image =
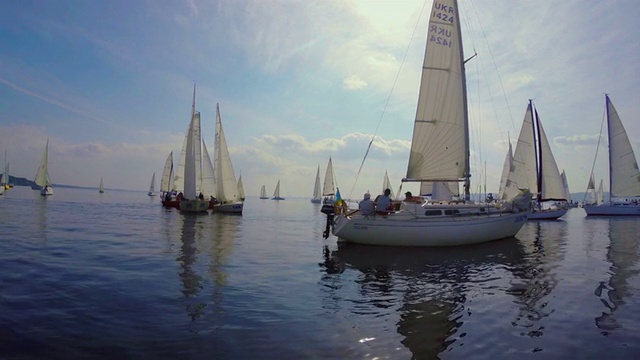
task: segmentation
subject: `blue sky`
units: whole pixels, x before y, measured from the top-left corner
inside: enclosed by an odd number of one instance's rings
[[[107,188],[147,190],[153,171],[159,175],[169,151],[179,152],[189,120],[193,82],[197,84],[196,105],[202,115],[204,137],[212,154],[216,103],[220,104],[224,129],[237,176],[241,173],[246,194],[257,195],[263,183],[270,194],[280,178],[282,196],[310,197],[318,165],[322,174],[331,155],[342,196],[360,198],[365,190],[380,193],[385,170],[397,187],[405,175],[416,103],[430,1],[390,0],[350,0],[302,1],[287,0],[151,1],[4,1],[0,6],[0,152],[7,150],[12,175],[34,179],[47,137],[50,141],[49,169],[53,183],[97,187],[101,176]],[[479,55],[466,64],[471,124],[473,188],[486,184],[488,192],[497,192],[508,136],[515,142],[529,98],[534,99],[560,168],[567,171],[571,192],[584,191],[592,165],[604,110],[604,93],[608,93],[621,116],[638,157],[640,149],[640,3],[634,0],[498,1],[473,1],[460,0],[465,56]],[[377,138],[356,183],[356,175],[372,135]],[[596,179],[608,177],[602,151],[596,167]]]

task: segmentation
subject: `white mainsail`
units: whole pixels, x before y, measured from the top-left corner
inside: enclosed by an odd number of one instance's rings
[[[280,180],[278,180],[277,184],[274,191],[273,198],[274,199],[280,199]]]
[[[201,155],[200,118],[200,113],[196,111],[192,117],[188,130],[187,135],[184,169],[184,197],[188,199],[193,199],[197,198],[200,192],[199,182],[201,165]]]
[[[229,152],[221,121],[221,117],[219,108],[219,104],[217,104],[215,146],[214,164],[216,188],[216,197],[219,203],[232,202],[241,202],[240,198],[237,183],[232,164]]]
[[[510,170],[506,180],[500,180],[505,183],[503,196],[500,198],[512,199],[520,193],[520,189],[529,189],[533,194],[538,194],[537,198],[539,202],[554,200],[558,201],[567,200],[565,187],[545,132],[532,101],[530,99],[526,112],[511,163]]]
[[[206,144],[203,137],[202,142],[202,169],[200,182],[201,184],[201,191],[207,200],[212,196],[216,197],[215,171],[207,149]]]
[[[42,189],[46,186],[50,188],[51,186],[51,182],[49,178],[48,169],[48,151],[49,139],[47,139],[45,149],[34,181],[36,185],[40,186]]]
[[[606,118],[608,125],[609,161],[609,181],[610,197],[609,202],[604,203],[604,190],[599,189],[596,198],[596,202],[603,202],[596,205],[585,205],[584,209],[587,215],[604,215],[617,216],[640,215],[640,173],[633,149],[619,115],[607,94],[605,94]],[[593,185],[591,179],[589,185]]]
[[[260,194],[260,198],[263,199],[267,199],[268,197],[266,193],[266,189],[265,185],[262,185],[261,187]]]
[[[454,0],[434,2],[428,31],[412,140],[407,172],[405,181],[459,181],[466,179],[465,191],[468,195],[469,155],[469,144],[464,63],[457,5]]]
[[[173,151],[171,151],[165,162],[165,165],[164,165],[160,183],[160,191],[164,192],[168,192],[174,190],[173,181]]]
[[[242,201],[246,200],[245,199],[244,189],[242,179],[242,175],[240,175],[238,179],[238,183],[237,183],[239,199]]]
[[[322,191],[320,183],[320,176],[319,174],[320,170],[320,166],[318,165],[317,171],[315,179],[313,194],[313,199],[321,199],[322,195]]]
[[[596,194],[596,204],[603,204],[604,202],[604,193],[603,180],[601,179],[600,181],[598,190]]]
[[[155,190],[155,171],[152,176],[148,193],[149,196],[154,196]]]
[[[564,188],[565,196],[565,197],[567,200],[571,200],[571,195],[570,190],[568,184],[568,182],[565,171],[563,170],[561,174],[561,176]]]
[[[618,113],[611,101],[608,95],[606,95],[608,126],[610,185],[610,192],[611,198],[640,197],[640,173],[634,152],[625,129]]]
[[[506,195],[505,190],[507,186],[511,186],[509,179],[509,174],[514,171],[513,154],[512,145],[510,141],[509,142],[508,153],[507,153],[503,167],[503,169],[499,189],[498,200],[506,200]]]
[[[335,194],[334,176],[333,171],[332,160],[330,156],[328,163],[325,174],[322,193],[322,196],[334,196]]]

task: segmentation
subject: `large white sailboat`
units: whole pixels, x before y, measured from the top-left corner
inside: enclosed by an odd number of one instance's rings
[[[320,166],[318,166],[314,185],[313,196],[311,200],[310,199],[311,203],[318,203],[318,204],[322,202],[322,191],[320,181]]]
[[[187,131],[184,149],[184,170],[182,179],[184,188],[182,197],[179,204],[179,211],[187,213],[201,213],[206,212],[209,207],[209,200],[204,198],[202,190],[202,142],[200,113],[195,110],[195,84],[194,89],[191,120]]]
[[[41,195],[46,196],[53,195],[53,190],[51,182],[49,177],[48,170],[48,151],[49,139],[47,139],[46,145],[43,154],[40,165],[37,172],[34,182],[39,187]]]
[[[464,183],[464,200],[460,202],[444,202],[421,204],[403,203],[400,210],[383,215],[364,215],[357,211],[337,207],[331,232],[343,242],[389,246],[448,246],[472,244],[513,237],[526,222],[531,210],[531,193],[524,193],[512,202],[494,206],[469,204],[470,192],[469,136],[464,62],[457,0],[435,1],[430,15],[418,102],[406,178],[402,181]],[[328,222],[331,222],[332,214],[328,214]]]
[[[606,117],[608,133],[607,134],[609,149],[609,178],[610,200],[599,204],[584,205],[584,209],[587,215],[604,215],[611,216],[640,215],[640,173],[634,152],[625,129],[622,123],[619,115],[612,103],[608,95],[605,95]]]
[[[564,182],[555,160],[548,140],[537,111],[532,100],[529,100],[513,156],[507,155],[511,165],[507,166],[507,160],[503,169],[503,174],[506,178],[501,179],[501,185],[505,187],[500,189],[501,200],[509,201],[520,194],[520,189],[527,189],[536,195],[532,212],[528,219],[557,219],[568,212],[568,200]]]
[[[235,176],[227,144],[222,125],[219,104],[217,104],[215,145],[214,166],[217,203],[213,207],[214,211],[217,212],[241,214],[243,210],[243,204],[238,187],[238,183]]]

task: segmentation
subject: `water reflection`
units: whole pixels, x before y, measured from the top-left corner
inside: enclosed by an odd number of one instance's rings
[[[544,326],[540,321],[548,317],[554,311],[552,307],[547,307],[551,294],[559,282],[555,269],[559,266],[564,258],[564,249],[567,239],[567,224],[563,221],[547,221],[543,222],[528,222],[517,235],[525,249],[526,256],[513,270],[514,279],[509,293],[517,297],[515,301],[519,308],[519,312],[512,324],[517,328],[521,328],[520,335],[532,337],[543,336]]]
[[[396,319],[396,331],[403,337],[400,341],[411,353],[413,357],[419,359],[436,358],[465,335],[461,330],[465,317],[470,315],[473,310],[465,304],[479,292],[495,292],[496,284],[502,282],[503,275],[522,260],[523,250],[518,240],[514,238],[479,245],[451,248],[393,248],[347,244],[339,244],[337,250],[324,249],[324,261],[322,265],[325,270],[322,281],[330,290],[324,303],[340,308],[335,303],[342,297],[349,298],[353,295],[343,293],[350,285],[340,275],[356,269],[361,275],[355,280],[358,290],[358,295],[348,310],[355,314],[378,317],[389,316]]]
[[[180,230],[180,248],[176,259],[180,266],[179,277],[182,284],[182,293],[186,303],[185,307],[188,315],[193,322],[203,316],[208,305],[213,304],[215,310],[221,303],[222,289],[227,283],[227,275],[225,268],[232,251],[234,241],[237,235],[238,224],[242,217],[232,216],[201,216],[190,214],[182,214],[177,218]],[[207,287],[211,287],[211,299],[208,292],[202,293]]]
[[[640,272],[636,267],[639,255],[638,234],[640,234],[640,221],[635,218],[611,218],[607,219],[610,243],[607,249],[606,259],[611,263],[609,268],[611,276],[607,282],[600,282],[594,293],[606,308],[601,315],[595,318],[596,325],[601,331],[602,335],[608,335],[613,331],[621,327],[617,320],[615,313],[625,302],[625,298],[631,295],[633,291],[630,287],[629,280],[639,274]]]

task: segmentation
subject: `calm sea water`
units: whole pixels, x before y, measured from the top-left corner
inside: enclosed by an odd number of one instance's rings
[[[0,197],[0,359],[67,359],[71,358],[292,359],[511,359],[515,358],[564,359],[637,358],[640,353],[640,218],[586,218],[583,209],[573,209],[560,221],[528,223],[514,239],[461,248],[439,249],[400,249],[337,245],[335,237],[322,238],[325,219],[317,206],[302,198],[277,201],[248,198],[243,216],[222,215],[188,216],[161,207],[159,197],[150,198],[143,192],[106,191],[55,188],[55,195],[46,199],[27,187],[15,187]]]

